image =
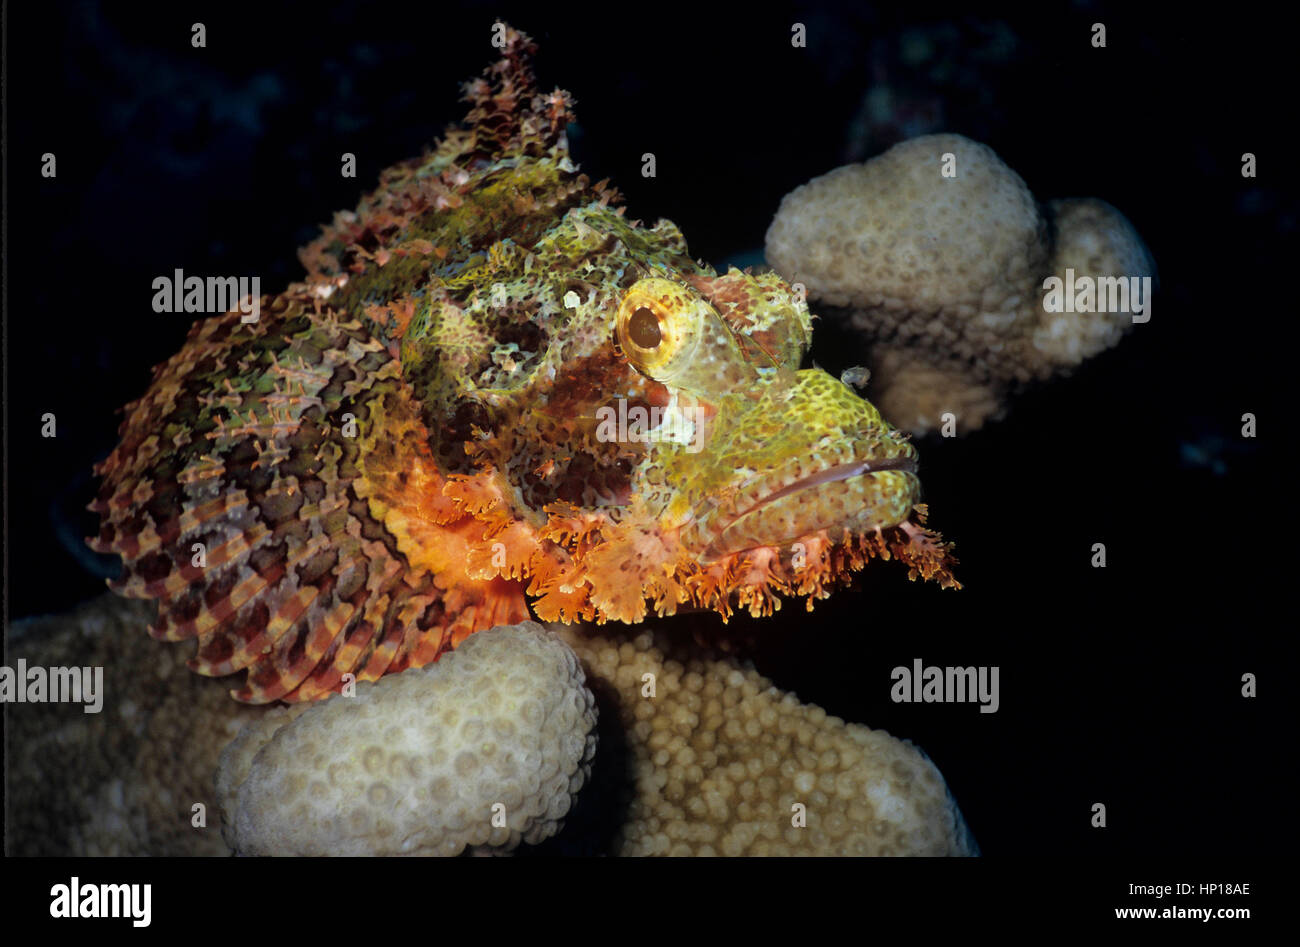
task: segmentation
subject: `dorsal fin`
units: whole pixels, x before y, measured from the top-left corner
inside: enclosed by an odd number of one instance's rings
[[[472,104],[464,123],[474,129],[478,154],[482,157],[497,157],[509,153],[543,154],[558,146],[567,152],[567,141],[564,136],[566,125],[574,120],[572,95],[559,88],[548,94],[539,93],[532,65],[536,45],[528,35],[498,20],[494,25],[494,42],[502,42],[500,58],[487,67],[481,76],[465,83],[463,100]]]

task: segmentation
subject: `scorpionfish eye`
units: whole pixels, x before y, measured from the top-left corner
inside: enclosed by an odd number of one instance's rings
[[[628,335],[632,342],[640,348],[645,349],[653,349],[659,346],[662,339],[658,318],[653,311],[647,307],[641,307],[633,312],[628,322]]]
[[[756,380],[754,368],[746,359],[731,330],[709,303],[692,289],[670,280],[656,277],[639,280],[627,290],[620,304],[615,323],[616,341],[635,369],[649,378],[672,388],[695,393],[727,391]]]

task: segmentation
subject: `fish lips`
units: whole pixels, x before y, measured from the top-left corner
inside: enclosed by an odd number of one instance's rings
[[[778,546],[828,528],[841,527],[858,533],[893,526],[906,519],[918,499],[921,488],[914,454],[880,458],[868,458],[837,464],[761,493],[729,516],[709,546],[706,554],[711,560],[760,546]]]

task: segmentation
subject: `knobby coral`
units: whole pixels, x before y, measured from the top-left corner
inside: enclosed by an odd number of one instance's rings
[[[102,663],[106,668],[104,713],[87,714],[72,704],[30,704],[9,708],[8,851],[18,854],[225,854],[222,832],[247,851],[350,851],[446,853],[471,845],[537,840],[562,816],[589,762],[590,717],[568,643],[577,654],[603,717],[594,771],[557,842],[580,851],[616,854],[972,854],[976,848],[938,770],[919,750],[882,732],[842,721],[781,691],[737,660],[706,653],[659,630],[630,637],[611,628],[553,626],[554,638],[542,639],[536,628],[495,629],[462,667],[397,675],[348,697],[286,708],[250,707],[229,700],[221,684],[186,673],[181,661],[160,662],[141,630],[148,620],[148,607],[106,595],[68,615],[18,623],[7,653],[41,665]],[[511,743],[549,747],[550,766],[518,767],[513,786],[499,766]],[[540,686],[519,677],[548,669],[536,709],[501,715],[519,692]],[[454,740],[482,739],[474,760],[447,756]],[[519,685],[496,683],[479,703],[460,689],[496,680],[499,672]],[[445,735],[447,696],[454,694],[460,730]],[[491,825],[495,801],[505,805],[509,829]],[[474,770],[439,782],[438,769],[448,764]],[[342,827],[314,799],[342,804]],[[342,837],[353,817],[365,825],[349,840]],[[581,816],[582,807],[613,814],[612,820]],[[530,837],[525,814],[531,811],[539,827]],[[480,708],[485,721],[481,734],[471,722]],[[223,822],[219,797],[235,817]],[[385,809],[391,832],[375,808]]]
[[[732,658],[706,653],[660,629],[622,639],[591,628],[552,626],[575,649],[594,680],[607,685],[605,712],[615,711],[625,734],[627,757],[621,785],[628,801],[627,816],[615,834],[613,852],[631,855],[972,855],[978,850],[938,769],[917,747],[880,731],[842,720],[779,689],[752,668]]]
[[[357,686],[355,695],[335,697],[305,709],[272,709],[222,751],[215,782],[230,846],[243,854],[345,855],[350,854],[458,854],[467,847],[509,851],[522,842],[534,844],[556,833],[589,772],[596,746],[594,701],[573,652],[533,622],[483,631],[434,665]]]
[[[144,634],[153,606],[105,595],[63,615],[27,619],[13,624],[6,635],[6,661],[44,667],[103,667],[102,712],[89,714],[73,701],[5,705],[6,853],[20,855],[227,855],[212,789],[212,777],[221,749],[265,710],[231,701],[225,688],[188,672],[184,658],[175,649],[161,649]]]
[[[909,140],[864,163],[840,167],[795,189],[783,199],[766,236],[766,254],[773,267],[793,283],[803,283],[827,316],[843,318],[866,337],[872,374],[870,393],[886,418],[902,428],[920,434],[939,426],[943,412],[954,413],[960,433],[974,430],[1003,411],[1008,394],[1021,384],[1067,373],[1086,359],[1117,343],[1133,324],[1130,279],[1155,276],[1153,260],[1133,227],[1114,207],[1095,199],[1058,200],[1040,207],[1021,178],[988,147],[958,135],[940,133]],[[1128,311],[1053,311],[1044,284],[1053,275],[1067,284],[1101,277],[1124,278]]]

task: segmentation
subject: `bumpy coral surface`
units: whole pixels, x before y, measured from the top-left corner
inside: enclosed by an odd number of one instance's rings
[[[886,418],[905,429],[919,434],[938,426],[941,413],[952,411],[962,432],[976,429],[1002,409],[1008,391],[1016,385],[1062,373],[1117,342],[1132,325],[1132,312],[1050,312],[1044,306],[1046,277],[1139,277],[1155,275],[1151,257],[1130,223],[1108,203],[1087,199],[1051,202],[1043,213],[1023,181],[988,147],[958,135],[925,135],[902,143],[866,163],[838,168],[796,189],[784,198],[766,237],[768,261],[788,280],[805,284],[811,297],[842,312],[868,339],[873,376],[870,392]],[[945,155],[952,155],[952,176],[944,176]]]
[[[257,804],[287,815],[317,794],[336,805],[325,820],[294,815],[281,836],[262,839],[295,851],[299,834],[341,832],[349,811],[369,810],[371,786],[403,787],[418,801],[421,786],[432,790],[433,754],[465,731],[440,735],[385,713],[371,725],[346,696],[311,705],[249,707],[229,700],[221,684],[188,674],[179,660],[161,660],[143,633],[148,607],[106,596],[69,615],[24,622],[10,638],[9,653],[43,665],[104,662],[109,669],[103,714],[86,716],[78,705],[16,705],[8,707],[7,851],[12,854],[226,854],[218,792],[229,803],[254,768],[263,773]],[[797,700],[733,659],[707,654],[660,631],[629,636],[621,626],[570,628],[552,627],[577,652],[601,711],[601,737],[592,774],[556,843],[561,850],[616,854],[971,854],[976,849],[937,769],[914,747],[879,731],[843,722]],[[448,812],[471,806],[454,836],[471,845],[484,836],[477,814],[490,795],[457,773],[443,807],[413,806],[394,797],[381,813],[425,820],[408,837],[448,823]],[[291,775],[277,782],[270,755],[255,763],[269,738],[301,722],[309,725],[296,753],[277,752]],[[473,680],[495,680],[497,661],[517,672],[526,659],[489,641]],[[573,658],[542,649],[554,689],[571,691]],[[414,685],[397,707],[426,706],[440,727],[447,708]],[[515,732],[496,746],[531,740],[527,711],[514,718]],[[458,727],[464,727],[476,697],[456,697]],[[373,779],[365,775],[372,746],[387,763]],[[574,741],[564,759],[582,758],[585,772],[588,740]],[[557,800],[577,784],[558,780],[564,762],[552,777]],[[409,750],[418,746],[430,750],[417,774]],[[206,805],[206,826],[193,825],[193,804]],[[473,765],[491,777],[488,754],[478,751]],[[574,703],[574,734],[590,724]],[[274,790],[291,782],[293,796],[278,802]],[[803,828],[793,825],[795,803],[805,806]],[[379,682],[386,689],[409,679],[406,673]],[[329,712],[318,725],[297,718]],[[455,673],[436,687],[457,687]],[[542,793],[541,775],[526,791]],[[318,737],[331,745],[307,752]],[[348,782],[356,792],[336,798]],[[391,702],[371,696],[371,707]]]
[[[974,855],[978,850],[938,768],[917,748],[886,733],[842,721],[778,688],[751,668],[729,658],[703,654],[660,631],[628,639],[599,634],[590,628],[555,629],[576,649],[593,680],[607,684],[625,734],[627,814],[615,837],[613,852],[626,855]]]
[[[259,320],[244,324],[238,311],[197,323],[180,353],[156,369],[149,391],[127,408],[119,446],[99,468],[101,529],[92,545],[125,559],[119,593],[160,601],[155,637],[198,640],[193,670],[215,676],[248,671],[235,697],[252,702],[311,700],[336,692],[346,672],[368,681],[434,660],[475,631],[528,617],[527,596],[540,619],[640,621],[650,606],[663,615],[687,606],[769,613],[781,592],[821,598],[873,556],[902,559],[912,574],[953,585],[949,547],[922,526],[915,449],[868,404],[819,370],[800,370],[811,319],[799,297],[775,274],[719,273],[692,260],[681,232],[668,220],[650,227],[625,219],[617,192],[578,173],[563,133],[573,116],[567,92],[540,93],[532,80],[529,38],[507,29],[503,57],[466,88],[470,114],[429,153],[383,172],[380,185],[303,252],[308,278],[261,302]]]
[[[29,619],[15,624],[6,637],[6,663],[14,667],[21,658],[33,667],[103,667],[102,712],[87,715],[78,703],[5,704],[5,803],[6,853],[14,855],[225,855],[229,851],[221,836],[221,819],[211,779],[222,748],[265,710],[232,702],[223,687],[187,672],[182,656],[172,649],[162,650],[143,633],[153,607],[106,595],[65,615]]]
[[[522,841],[533,845],[558,831],[590,769],[596,746],[594,702],[574,653],[534,622],[483,631],[438,663],[357,687],[355,696],[337,696],[298,713],[275,709],[241,734],[222,755],[216,779],[229,845],[242,854],[297,855],[456,855],[468,847],[510,851]]]

